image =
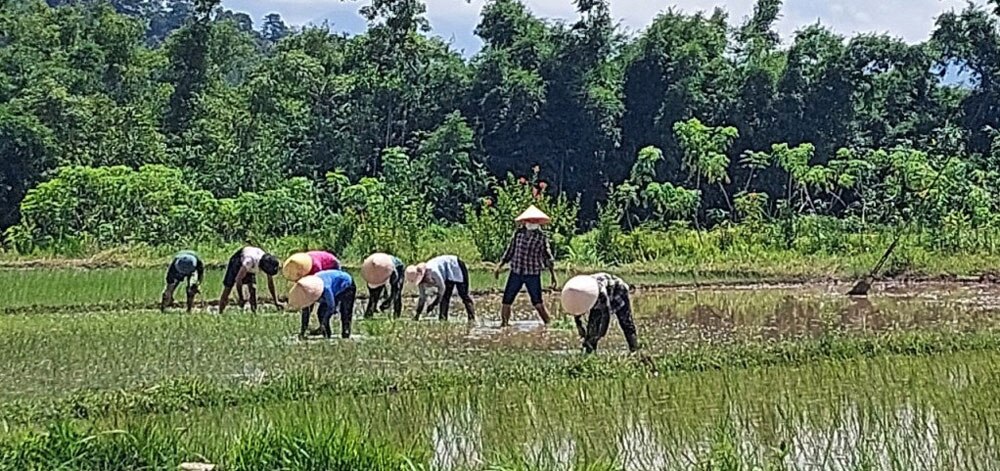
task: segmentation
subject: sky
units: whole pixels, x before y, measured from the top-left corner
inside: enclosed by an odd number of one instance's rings
[[[785,0],[778,29],[786,42],[797,29],[818,22],[848,36],[857,33],[887,33],[910,42],[919,42],[928,38],[937,16],[949,10],[962,10],[968,0]],[[251,14],[258,28],[263,16],[272,12],[280,13],[288,25],[299,26],[328,22],[334,30],[354,33],[364,30],[365,21],[356,13],[365,1],[317,0],[223,0],[223,7]],[[672,7],[686,12],[709,11],[719,5],[729,12],[731,23],[740,23],[751,13],[755,0],[714,1],[710,0],[611,0],[612,14],[627,31],[639,31],[649,24],[658,13]],[[485,0],[427,0],[428,17],[435,34],[451,41],[455,48],[470,56],[482,46],[473,33]],[[573,0],[523,0],[536,16],[572,20],[575,16]],[[971,0],[982,5],[986,0]]]

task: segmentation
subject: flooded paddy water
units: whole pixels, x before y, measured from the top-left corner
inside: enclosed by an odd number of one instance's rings
[[[477,469],[496,462],[514,463],[534,469],[576,469],[596,464],[627,470],[688,469],[720,453],[746,467],[780,464],[789,469],[993,469],[1000,460],[996,431],[1000,423],[1000,400],[997,396],[999,355],[992,353],[911,359],[901,358],[818,364],[805,367],[687,374],[644,380],[567,381],[496,388],[476,387],[441,391],[365,396],[332,396],[277,405],[204,410],[187,414],[112,421],[114,427],[133,427],[139,424],[183,428],[192,444],[205,444],[208,450],[231,443],[232,437],[251,429],[272,426],[303,426],[316,421],[355,424],[372,442],[389,443],[419,457],[435,469]]]
[[[182,430],[189,447],[209,456],[232,445],[247,430],[282,424],[345,423],[361,428],[367,438],[399,447],[434,469],[480,469],[497,462],[538,469],[572,469],[592,465],[617,469],[687,469],[722,458],[747,467],[777,465],[792,469],[994,469],[1000,461],[997,433],[1000,426],[1000,352],[982,349],[937,355],[894,355],[822,360],[802,365],[720,369],[631,377],[556,377],[546,380],[459,383],[359,394],[340,392],[306,394],[292,402],[276,401],[230,407],[205,407],[165,414],[112,413],[96,420],[104,426],[125,429],[149,425]],[[75,391],[129,390],[181,377],[222,385],[254,385],[295,374],[332,383],[357,376],[394,380],[402,385],[430,371],[452,378],[489,372],[495,379],[512,370],[579,357],[579,342],[570,319],[558,312],[558,302],[549,295],[556,323],[542,327],[524,298],[518,301],[512,328],[498,328],[498,296],[477,297],[478,322],[469,326],[456,303],[450,323],[431,317],[415,322],[407,318],[414,300],[408,298],[402,320],[357,319],[352,340],[296,340],[297,316],[290,313],[164,315],[149,311],[81,313],[62,311],[0,316],[0,398],[47,401]],[[882,285],[867,299],[848,298],[846,284],[774,285],[636,290],[633,305],[644,353],[654,359],[690,349],[810,341],[831,336],[875,338],[901,332],[992,334],[1000,325],[1000,286],[985,284],[942,284]],[[614,368],[627,353],[616,320],[595,358]]]

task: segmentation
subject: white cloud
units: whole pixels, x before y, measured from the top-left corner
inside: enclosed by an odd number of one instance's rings
[[[887,33],[910,42],[922,41],[928,37],[938,14],[953,9],[963,9],[967,0],[786,0],[778,26],[779,31],[786,40],[798,29],[818,21],[844,35],[859,33]],[[314,0],[222,0],[225,7],[250,13],[257,22],[266,13],[277,11],[291,24],[300,25],[328,20],[336,26],[354,32],[363,25],[356,13],[364,1]],[[612,14],[628,30],[637,31],[647,26],[657,14],[672,7],[688,12],[713,10],[717,6],[723,7],[729,14],[730,23],[739,23],[752,13],[755,0],[611,0]],[[437,35],[453,39],[456,46],[467,50],[477,48],[479,43],[472,33],[485,0],[427,0],[429,19]],[[537,16],[552,18],[573,19],[575,14],[572,0],[523,0]],[[986,0],[974,0],[976,4]]]

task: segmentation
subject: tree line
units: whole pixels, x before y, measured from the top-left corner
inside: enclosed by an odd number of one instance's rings
[[[484,48],[469,59],[431,32],[422,0],[376,0],[360,10],[369,27],[359,35],[336,34],[323,25],[291,29],[273,14],[257,30],[249,16],[220,8],[218,0],[6,0],[0,13],[0,223],[21,245],[54,232],[42,227],[55,188],[78,188],[65,183],[70,176],[112,182],[115,175],[161,175],[191,198],[250,208],[254,195],[291,195],[305,187],[316,193],[393,187],[385,206],[410,205],[406,218],[425,216],[440,221],[473,222],[514,176],[529,178],[547,193],[569,199],[577,226],[592,227],[611,220],[625,228],[685,221],[700,228],[728,222],[819,214],[889,224],[917,217],[932,225],[954,220],[969,227],[996,223],[1000,189],[1000,1],[941,14],[928,41],[914,45],[886,35],[841,36],[820,25],[805,25],[784,42],[775,31],[781,0],[758,0],[752,14],[735,27],[724,10],[689,14],[667,9],[637,34],[625,34],[610,15],[608,0],[576,0],[577,19],[560,22],[538,17],[518,0],[489,0],[475,30]],[[309,195],[308,208],[348,204],[350,194],[335,197]],[[51,222],[66,231],[81,231],[82,220]],[[402,167],[409,185],[391,185],[392,174]],[[951,84],[942,77],[958,69],[968,80]],[[87,195],[76,194],[65,201],[88,201]],[[404,189],[411,188],[419,201],[409,201]]]

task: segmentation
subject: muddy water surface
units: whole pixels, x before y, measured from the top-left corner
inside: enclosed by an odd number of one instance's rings
[[[866,298],[854,298],[843,295],[850,287],[842,284],[751,286],[740,288],[723,288],[639,290],[633,295],[634,317],[643,343],[654,352],[678,343],[700,342],[721,343],[768,340],[790,340],[816,337],[827,333],[875,334],[894,331],[928,330],[971,331],[1000,327],[1000,285],[978,284],[927,284],[882,286],[878,293]],[[527,303],[514,306],[517,320],[512,329],[501,330],[496,322],[482,322],[461,339],[455,338],[447,342],[482,348],[499,347],[557,350],[573,346],[577,343],[571,319],[559,312],[559,303],[553,300],[548,304],[557,319],[552,329],[544,329]],[[616,322],[612,321],[608,338],[602,343],[619,350],[625,344]],[[499,309],[494,299],[478,305],[479,312],[489,316]]]

